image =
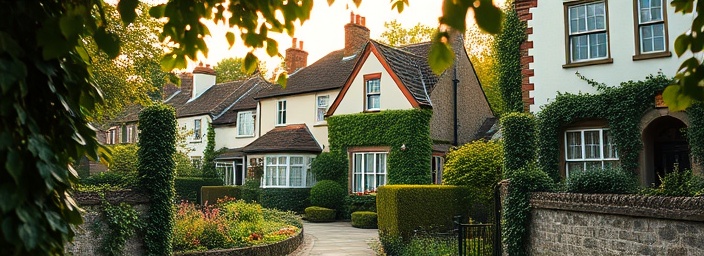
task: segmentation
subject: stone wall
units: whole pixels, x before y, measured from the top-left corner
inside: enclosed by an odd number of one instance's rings
[[[667,197],[624,195],[534,193],[531,197],[531,229],[529,250],[532,255],[704,255],[704,197]]]
[[[75,229],[76,235],[73,242],[68,244],[67,249],[67,254],[72,255],[100,255],[99,250],[101,240],[107,231],[102,215],[101,198],[96,192],[78,192],[75,196],[76,202],[86,211],[82,214],[84,222]],[[106,192],[105,197],[111,204],[117,204],[125,202],[133,206],[140,214],[144,218],[149,206],[148,196],[129,190],[111,191]],[[127,241],[122,255],[143,255],[142,234],[138,233]]]

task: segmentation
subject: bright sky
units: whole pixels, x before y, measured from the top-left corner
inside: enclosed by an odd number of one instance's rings
[[[315,0],[310,19],[296,29],[294,36],[300,40],[304,41],[304,50],[309,52],[308,63],[309,65],[333,50],[342,49],[344,45],[344,25],[349,23],[349,15],[351,11],[362,16],[366,17],[366,26],[370,29],[371,39],[378,39],[384,28],[384,23],[395,19],[405,27],[409,28],[419,23],[433,27],[438,27],[438,18],[441,14],[442,1],[412,0],[400,15],[396,10],[391,10],[391,4],[389,0],[364,0],[358,9],[351,0],[336,0],[332,6],[328,6],[327,0]],[[232,57],[244,57],[249,50],[243,45],[239,37],[231,50],[224,36],[227,31],[226,25],[217,25],[210,23],[209,27],[212,35],[205,40],[209,48],[208,58],[201,61],[204,63],[214,65],[223,58]],[[282,55],[291,45],[291,38],[286,34],[275,34],[271,36],[279,42],[279,51]],[[266,60],[270,71],[281,60]],[[268,55],[262,51],[257,51],[257,56],[261,59],[269,59]],[[474,22],[473,14],[469,13],[467,20],[468,24]],[[196,63],[189,64],[189,70],[195,67]],[[493,2],[502,4],[504,0],[496,0]]]

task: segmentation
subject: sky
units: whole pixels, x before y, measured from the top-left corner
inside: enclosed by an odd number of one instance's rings
[[[370,30],[370,38],[378,39],[384,28],[384,23],[395,19],[408,29],[419,23],[433,27],[438,27],[438,19],[441,15],[442,0],[411,0],[401,14],[391,8],[390,0],[364,0],[358,8],[349,0],[336,0],[332,6],[328,6],[327,0],[315,0],[310,18],[301,26],[297,27],[294,36],[300,41],[304,41],[303,49],[309,53],[308,64],[315,62],[329,52],[344,48],[344,25],[349,23],[350,12],[366,17],[366,25]],[[198,59],[205,64],[216,65],[221,59],[229,57],[244,57],[249,50],[241,43],[239,36],[234,46],[230,49],[224,35],[228,31],[226,25],[216,25],[211,22],[206,22],[210,29],[211,36],[205,38],[209,51],[207,58]],[[271,37],[277,40],[279,44],[279,51],[282,55],[291,45],[292,38],[286,34],[277,34],[273,33]],[[254,52],[259,58],[267,61],[268,70],[272,70],[281,60],[277,59],[271,60],[263,50]],[[469,13],[467,23],[474,23],[473,14]],[[196,62],[190,62],[189,70],[196,66]],[[495,4],[504,2],[495,0]]]

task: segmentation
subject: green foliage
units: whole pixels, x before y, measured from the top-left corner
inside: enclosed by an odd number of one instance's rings
[[[377,211],[376,202],[376,194],[360,195],[353,194],[345,196],[345,202],[345,210],[342,215],[342,219],[347,219],[351,218],[351,213],[359,211],[368,211],[375,212]]]
[[[430,162],[432,151],[432,141],[430,137],[429,123],[432,114],[431,110],[412,109],[414,110],[388,110],[375,113],[367,113],[344,115],[336,115],[328,118],[328,127],[331,151],[346,152],[348,147],[359,146],[387,146],[391,147],[387,160],[388,184],[427,184],[431,183]],[[407,150],[403,151],[399,148],[405,143]]]
[[[112,156],[111,160],[112,160],[108,167],[110,171],[120,173],[125,173],[136,172],[137,170],[138,159],[137,154],[138,148],[136,144],[123,144],[119,145],[115,145],[110,148]]]
[[[647,194],[665,196],[700,196],[704,190],[704,178],[695,174],[690,170],[678,171],[676,170],[665,175],[665,177],[661,177],[661,184],[657,188],[647,191]]]
[[[112,205],[103,197],[101,204],[103,209],[102,213],[104,220],[107,225],[107,231],[98,225],[93,232],[106,234],[101,238],[99,250],[102,255],[107,255],[114,256],[123,255],[124,246],[129,238],[134,235],[137,229],[141,228],[138,212],[130,205],[124,202],[117,205]]]
[[[458,251],[457,238],[454,236],[447,236],[443,237],[437,236],[415,236],[408,243],[403,246],[401,250],[402,252],[398,254],[390,254],[393,255],[416,256],[440,256],[457,255]],[[491,255],[490,249],[487,254],[474,253],[471,251],[466,255]]]
[[[220,199],[226,198],[241,199],[241,187],[237,186],[201,186],[201,198],[200,202],[203,204],[212,204],[216,202]]]
[[[157,104],[145,108],[139,115],[139,128],[141,132],[138,155],[139,159],[138,171],[141,179],[141,187],[149,195],[150,205],[146,221],[144,241],[146,255],[167,255],[172,253],[172,236],[173,224],[172,205],[174,197],[174,166],[173,155],[176,151],[175,147],[176,133],[176,123],[175,112],[172,107],[161,104]]]
[[[259,190],[260,195],[259,202],[263,207],[276,209],[284,211],[292,211],[300,213],[303,212],[306,207],[310,206],[309,196],[311,188],[263,188]]]
[[[362,211],[356,211],[351,214],[351,224],[353,227],[362,228],[370,228],[374,229],[378,227],[377,221],[378,217],[376,212]]]
[[[494,35],[489,34],[482,32],[476,24],[472,24],[467,30],[465,36],[465,47],[468,53],[471,62],[478,79],[495,116],[500,117],[506,112],[506,105],[503,100],[500,90],[500,86],[498,82],[498,74],[496,71],[498,67],[495,40]]]
[[[345,197],[347,194],[347,189],[337,182],[330,180],[322,180],[317,183],[311,188],[310,193],[310,203],[315,206],[318,206],[337,210],[342,211],[343,206]]]
[[[260,200],[260,185],[261,181],[258,179],[246,179],[244,183],[241,187],[240,189],[241,199],[242,199],[247,202],[256,202]]]
[[[202,173],[204,177],[212,178],[217,176],[214,159],[218,156],[215,151],[215,132],[213,127],[211,123],[208,123],[207,134],[207,143],[203,153]]]
[[[249,74],[244,72],[242,64],[243,62],[243,58],[238,58],[228,57],[230,58],[225,58],[219,61],[213,68],[217,74],[216,79],[216,83],[220,83],[236,81],[241,80],[246,78]]]
[[[315,206],[311,206],[306,208],[305,209],[306,218],[308,221],[315,222],[330,222],[335,221],[336,217],[336,210],[323,207]]]
[[[690,150],[690,154],[694,162],[700,165],[704,164],[704,103],[697,103],[688,108],[687,112],[689,120],[689,125],[686,131],[686,133]]]
[[[501,143],[497,141],[488,141],[480,140],[465,144],[458,148],[450,150],[446,157],[443,173],[443,183],[449,185],[454,185],[467,187],[472,195],[470,206],[478,204],[490,208],[493,204],[493,187],[500,181],[502,177],[503,152]],[[474,206],[471,211],[478,215]]]
[[[132,188],[138,186],[138,178],[136,172],[122,173],[115,172],[111,171],[106,171],[84,178],[80,179],[80,185],[87,186],[106,186],[120,188]]]
[[[195,168],[191,159],[185,154],[181,152],[176,152],[173,157],[175,164],[175,175],[178,177],[195,177],[202,178],[202,169]]]
[[[201,200],[201,194],[205,199],[206,195],[201,193],[201,189],[205,186],[221,186],[223,183],[221,179],[215,178],[189,177],[176,177],[174,180],[175,197],[175,201],[178,202],[184,200],[195,203],[199,204],[205,202]],[[211,204],[215,200],[210,200]],[[206,197],[210,199],[213,197]]]
[[[508,3],[508,9],[504,11],[506,16],[503,22],[503,30],[496,37],[494,43],[494,50],[496,54],[497,71],[498,75],[497,84],[504,104],[506,112],[523,112],[524,108],[522,98],[522,83],[520,46],[527,38],[525,31],[526,29],[526,24],[520,21],[513,4]]]
[[[380,236],[401,237],[406,242],[413,235],[413,231],[419,229],[445,232],[453,228],[453,217],[467,212],[467,197],[471,196],[463,187],[445,185],[388,185],[379,187],[377,195],[377,207],[379,231]],[[383,248],[388,248],[386,243]]]
[[[348,174],[347,172],[349,167],[348,162],[347,155],[339,151],[333,151],[329,152],[324,152],[319,155],[315,158],[311,164],[311,169],[317,180],[330,180],[335,181],[341,184],[345,184],[347,182]]]
[[[426,25],[423,25],[419,23],[410,28],[404,28],[401,23],[396,20],[392,20],[388,22],[384,22],[384,29],[380,36],[380,41],[392,46],[399,46],[413,44],[430,41],[436,29]]]
[[[505,172],[507,172],[521,168],[525,166],[529,163],[535,160],[536,144],[536,119],[529,113],[510,113],[505,115],[501,119],[501,131],[502,129],[504,155],[503,159]],[[556,172],[550,173],[554,180],[559,180],[559,174]],[[503,175],[508,175],[508,172]]]
[[[529,243],[530,209],[529,192],[550,191],[554,190],[555,185],[552,178],[548,174],[541,170],[536,168],[535,164],[529,164],[519,169],[511,172],[507,172],[510,183],[508,189],[508,195],[504,202],[504,206],[502,228],[502,234],[503,242],[506,246],[508,255],[528,255],[526,247]]]
[[[701,86],[700,81],[704,80],[704,73],[697,71],[704,69],[704,63],[696,57],[704,48],[704,37],[698,33],[691,33],[685,32],[677,37],[674,43],[674,49],[679,58],[689,51],[693,56],[683,61],[675,77],[675,82],[664,90],[663,95],[663,99],[671,111],[685,110],[693,104],[704,102],[704,87]],[[704,9],[704,1],[700,1],[690,0],[674,0],[670,2],[675,8],[675,12],[680,12],[684,14],[692,13],[694,16],[690,31],[700,31],[703,26],[700,15],[700,10]],[[693,12],[695,6],[697,11]]]
[[[574,193],[594,193],[598,194],[602,193],[607,194],[628,194],[637,192],[639,186],[637,178],[633,173],[626,172],[619,168],[609,168],[604,170],[599,169],[589,170],[579,173],[571,174],[567,181],[567,191]]]
[[[560,94],[551,103],[544,106],[537,116],[538,126],[538,158],[541,169],[551,174],[553,178],[559,173],[559,149],[563,147],[558,139],[566,126],[577,121],[592,119],[602,119],[607,121],[618,150],[621,166],[625,171],[634,172],[638,169],[638,159],[642,146],[641,140],[640,121],[646,111],[655,107],[654,98],[656,94],[669,84],[671,80],[660,74],[656,76],[649,76],[643,81],[630,81],[621,83],[619,87],[609,87],[584,79],[599,90],[600,94]]]

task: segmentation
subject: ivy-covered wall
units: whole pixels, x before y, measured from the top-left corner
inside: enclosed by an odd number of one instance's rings
[[[329,142],[331,151],[347,152],[348,147],[367,146],[389,146],[390,150],[387,161],[388,184],[427,184],[431,183],[430,162],[432,151],[432,142],[429,128],[432,111],[425,109],[413,109],[411,110],[388,110],[375,113],[365,113],[334,116],[328,117]],[[407,145],[405,152],[400,149],[403,144]]]

